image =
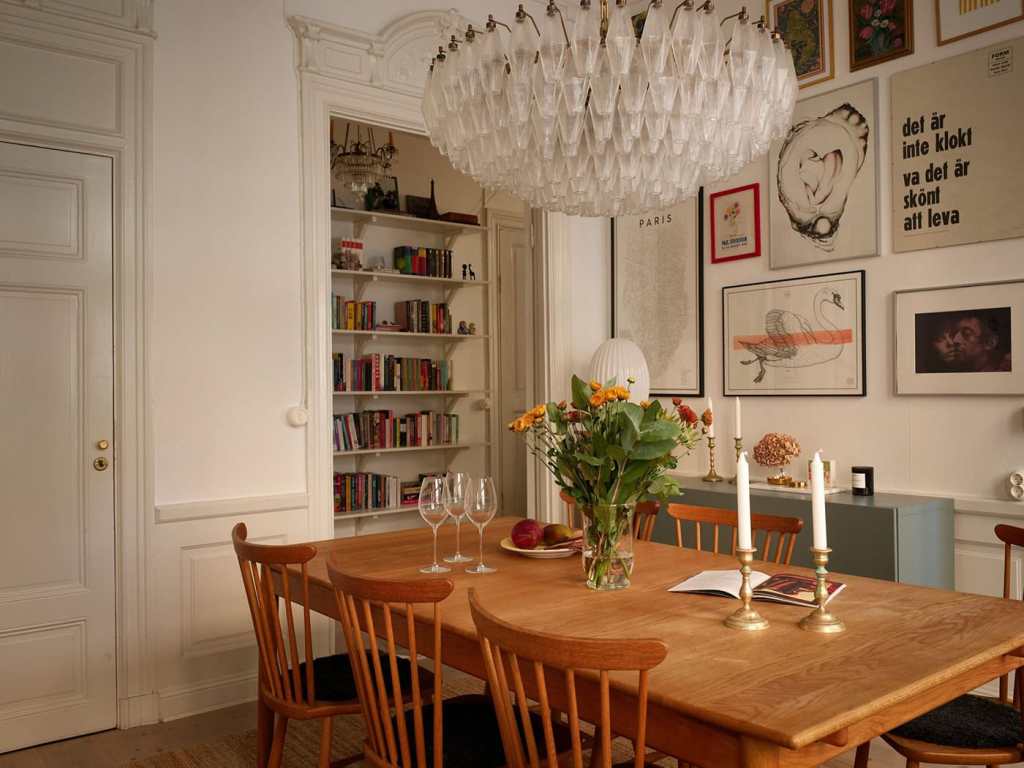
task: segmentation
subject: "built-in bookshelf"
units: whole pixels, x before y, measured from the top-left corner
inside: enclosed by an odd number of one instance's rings
[[[386,411],[396,420],[428,413],[447,424],[446,441],[388,447],[333,446],[336,535],[358,535],[371,518],[380,518],[371,530],[394,529],[421,524],[411,492],[422,475],[460,468],[474,475],[492,474],[493,427],[490,406],[494,378],[493,319],[495,295],[486,226],[332,207],[332,244],[347,238],[364,243],[362,270],[332,267],[330,318],[334,375],[331,397],[334,417]],[[395,270],[396,250],[404,245],[443,251],[449,260],[441,274],[412,274]],[[377,355],[394,360],[422,359],[434,373],[444,364],[445,376],[409,382],[407,376],[361,364]],[[350,323],[344,302],[353,302],[358,326],[388,324],[404,320],[408,327],[443,329],[444,333],[405,330],[393,327],[337,327]],[[427,324],[410,321],[410,312],[417,312],[421,302],[429,307]],[[474,325],[474,333],[458,332],[460,320]],[[476,279],[463,278],[462,264],[471,265]],[[332,418],[332,441],[337,420]],[[367,311],[364,303],[375,302]]]

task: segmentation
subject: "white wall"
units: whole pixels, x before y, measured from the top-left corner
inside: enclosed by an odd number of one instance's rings
[[[721,434],[731,434],[731,404],[723,400],[721,288],[728,285],[855,269],[866,269],[868,395],[864,398],[747,398],[744,404],[744,427],[748,449],[765,431],[787,430],[799,439],[806,453],[819,447],[840,463],[840,480],[847,479],[851,463],[876,466],[876,487],[950,495],[962,499],[961,508],[972,506],[969,497],[1006,499],[1004,477],[1024,459],[1024,397],[895,397],[892,372],[893,337],[891,293],[898,289],[1024,277],[1021,239],[899,254],[891,252],[889,160],[889,77],[896,72],[1024,34],[1022,23],[939,48],[935,45],[934,4],[915,2],[915,54],[852,74],[848,70],[848,3],[835,0],[836,79],[801,92],[802,98],[875,77],[879,78],[880,257],[834,262],[803,268],[770,271],[767,205],[768,182],[766,158],[751,164],[738,175],[706,190],[706,194],[755,181],[761,183],[763,257],[713,266],[705,259],[705,391],[717,400]],[[574,339],[573,362],[582,367],[603,337],[594,335],[590,322],[608,310],[595,304],[609,301],[608,277],[593,270],[578,270],[573,295],[590,295],[592,302],[573,301],[574,326],[589,328],[592,333]],[[573,263],[597,258],[588,251],[607,233],[607,220],[578,220],[571,228]],[[706,452],[683,463],[686,471],[706,471]],[[738,10],[740,3],[726,0],[718,5],[722,15]],[[720,451],[719,458],[731,469],[732,459]]]

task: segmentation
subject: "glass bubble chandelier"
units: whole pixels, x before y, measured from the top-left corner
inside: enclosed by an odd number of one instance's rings
[[[764,18],[753,24],[745,9],[720,21],[710,0],[695,8],[694,0],[684,0],[673,9],[661,0],[650,1],[641,35],[637,35],[624,1],[581,0],[568,29],[558,6],[551,0],[539,26],[521,3],[511,27],[489,16],[485,32],[468,27],[461,39],[454,36],[432,61],[421,106],[430,141],[458,168],[489,190],[506,191],[542,209],[589,216],[610,216],[661,209],[694,196],[702,185],[727,177],[767,151],[772,140],[783,137],[790,127],[798,87],[792,57],[779,32],[768,30]],[[723,32],[722,24],[733,18],[730,39]]]
[[[352,191],[364,195],[369,188],[383,179],[397,153],[393,140],[393,135],[389,132],[387,143],[378,146],[375,142],[372,128],[367,127],[364,141],[361,127],[356,125],[355,138],[350,140],[351,124],[346,124],[345,135],[342,145],[331,142],[331,170],[338,180],[349,186]]]

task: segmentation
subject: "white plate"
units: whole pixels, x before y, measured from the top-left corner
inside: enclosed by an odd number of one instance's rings
[[[500,547],[509,552],[527,557],[538,559],[556,559],[568,557],[576,553],[578,550],[571,548],[547,549],[536,549],[532,550],[519,548],[514,545],[510,537],[504,537],[500,543]]]

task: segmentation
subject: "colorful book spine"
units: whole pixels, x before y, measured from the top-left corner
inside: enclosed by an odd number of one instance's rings
[[[421,447],[456,444],[459,439],[459,416],[455,414],[424,411],[398,416],[391,410],[372,410],[334,415],[333,441],[335,452],[348,452],[362,450],[382,450],[407,447]]]

